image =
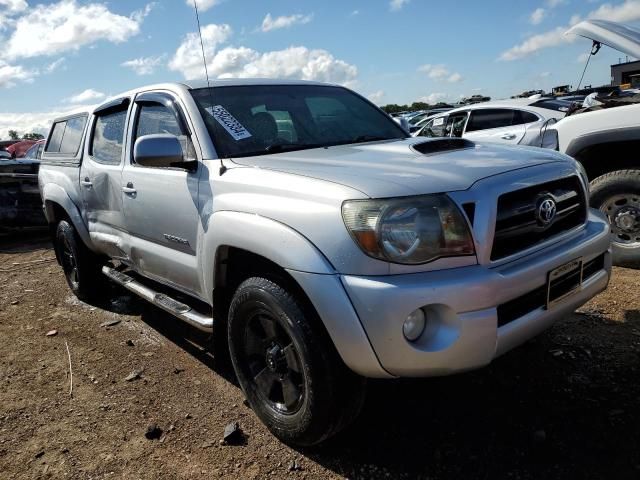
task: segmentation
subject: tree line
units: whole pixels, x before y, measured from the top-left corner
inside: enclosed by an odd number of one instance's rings
[[[9,139],[12,140],[16,141],[23,140],[39,140],[44,138],[45,137],[41,134],[33,132],[31,133],[25,133],[21,138],[17,130],[10,130],[8,131]]]

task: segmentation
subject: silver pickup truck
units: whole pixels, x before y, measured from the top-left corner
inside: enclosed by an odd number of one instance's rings
[[[73,293],[85,301],[105,294],[104,279],[110,279],[193,326],[225,340],[238,380],[252,409],[276,436],[293,445],[314,445],[336,433],[355,418],[363,402],[365,378],[421,377],[450,374],[480,367],[536,335],[607,287],[611,267],[609,226],[603,214],[588,207],[588,183],[584,170],[569,156],[543,149],[476,144],[465,139],[414,139],[383,112],[362,97],[343,87],[309,82],[228,79],[211,84],[160,84],[123,93],[92,111],[56,119],[48,136],[38,182],[57,255]]]

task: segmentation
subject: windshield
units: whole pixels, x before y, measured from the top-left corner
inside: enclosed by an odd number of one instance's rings
[[[219,156],[225,158],[261,155],[289,151],[371,141],[406,138],[407,134],[392,120],[368,101],[344,88],[328,86],[308,85],[249,85],[195,89],[191,92],[202,114]]]

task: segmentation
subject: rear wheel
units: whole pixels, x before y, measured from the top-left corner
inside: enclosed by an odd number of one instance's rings
[[[317,320],[292,293],[274,282],[264,278],[253,277],[243,282],[234,295],[229,309],[228,338],[231,359],[240,384],[253,410],[272,433],[286,443],[307,447],[319,443],[340,431],[357,416],[363,403],[365,380],[351,372],[342,362],[324,330],[317,324]]]
[[[103,296],[105,291],[105,282],[101,272],[102,264],[99,258],[85,246],[71,223],[65,219],[57,224],[55,239],[56,254],[64,272],[69,287],[80,300],[87,301],[97,300]]]
[[[591,183],[591,206],[599,209],[608,216],[611,226],[611,233],[613,260],[614,265],[629,267],[640,267],[640,170],[621,170],[608,173],[597,178]]]

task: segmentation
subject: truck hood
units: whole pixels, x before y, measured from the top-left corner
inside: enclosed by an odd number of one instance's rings
[[[235,164],[306,176],[348,186],[374,198],[445,192],[467,189],[481,179],[510,171],[547,163],[568,161],[568,157],[549,150],[534,148],[476,144],[463,140],[427,140],[421,138],[336,146],[260,156],[237,158],[233,160]],[[433,153],[421,153],[417,150],[428,151]],[[454,148],[463,144],[466,148]],[[454,149],[446,148],[453,144]]]
[[[640,58],[640,31],[619,23],[602,20],[587,20],[577,24],[567,31],[565,35],[576,34],[609,46],[623,53],[636,58]]]

